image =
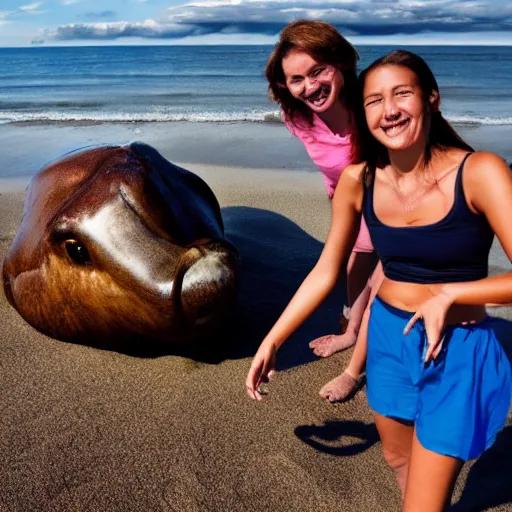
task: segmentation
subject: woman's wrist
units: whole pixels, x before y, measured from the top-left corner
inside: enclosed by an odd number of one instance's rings
[[[447,302],[450,306],[456,303],[457,297],[458,297],[457,292],[457,286],[452,283],[447,283],[442,286],[439,293],[441,295],[445,298]]]
[[[282,343],[283,342],[279,343],[277,341],[272,338],[267,337],[262,341],[261,345],[266,347],[271,348],[276,352],[282,344]]]

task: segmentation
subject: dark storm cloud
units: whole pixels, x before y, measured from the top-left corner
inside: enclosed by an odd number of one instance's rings
[[[281,0],[242,0],[238,2],[226,0],[192,2],[169,8],[162,19],[139,22],[118,22],[86,23],[63,25],[45,32],[45,38],[56,40],[89,39],[114,39],[122,37],[165,38],[169,39],[217,33],[226,34],[254,34],[275,35],[288,23],[297,18],[320,19],[331,22],[347,34],[371,36],[375,35],[414,34],[427,31],[440,32],[476,32],[481,31],[512,32],[512,2],[499,0],[465,1],[443,0],[309,0],[305,1]]]

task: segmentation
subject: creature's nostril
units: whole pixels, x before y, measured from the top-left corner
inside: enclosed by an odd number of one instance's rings
[[[91,263],[90,255],[87,249],[83,244],[76,240],[72,239],[65,241],[65,247],[67,252],[69,256],[76,264],[81,265],[86,265]]]
[[[195,323],[198,324],[202,324],[206,323],[212,319],[212,315],[214,311],[213,308],[206,307],[202,306],[201,306],[197,309]]]

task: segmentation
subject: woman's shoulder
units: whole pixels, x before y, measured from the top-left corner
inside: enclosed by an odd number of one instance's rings
[[[468,167],[473,168],[479,169],[487,166],[492,167],[497,166],[501,167],[503,166],[508,167],[507,162],[503,158],[496,154],[491,152],[483,151],[474,151],[468,159]]]
[[[507,163],[500,157],[494,153],[483,151],[474,151],[470,152],[466,150],[458,148],[448,148],[437,155],[432,164],[433,172],[441,175],[446,172],[446,169],[456,166],[463,171],[464,181],[465,184],[473,181],[488,180],[493,173],[500,174],[504,172],[508,173],[510,169]]]
[[[471,154],[467,159],[465,164],[464,175],[465,181],[473,182],[476,184],[488,181],[494,179],[500,179],[500,177],[509,177],[511,170],[509,164],[502,158],[494,153],[482,151],[478,151]]]
[[[360,162],[362,163],[351,164],[346,167],[341,175],[340,181],[342,179],[348,182],[348,181],[353,182],[354,186],[359,185],[363,183],[363,179],[366,166],[366,162]]]
[[[471,154],[467,159],[464,168],[464,189],[468,200],[478,211],[485,211],[487,203],[495,201],[504,194],[506,195],[512,191],[512,173],[510,168],[506,161],[494,153],[479,151]]]
[[[359,212],[364,192],[363,179],[364,177],[365,163],[349,164],[343,171],[336,187],[333,198],[333,205],[342,203],[348,201],[357,205],[356,207]]]

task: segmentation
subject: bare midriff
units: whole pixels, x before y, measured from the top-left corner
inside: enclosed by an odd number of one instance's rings
[[[378,291],[378,297],[387,303],[399,309],[413,313],[417,311],[422,304],[440,291],[444,284],[419,284],[394,281],[385,277]],[[486,311],[484,306],[478,305],[462,305],[454,304],[449,310],[446,321],[447,325],[474,323],[482,321],[486,316]]]

